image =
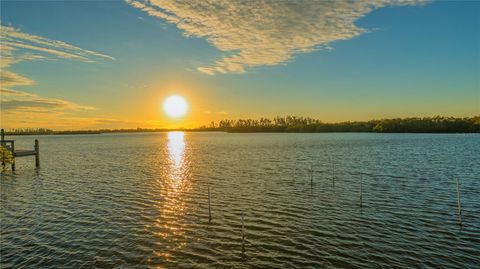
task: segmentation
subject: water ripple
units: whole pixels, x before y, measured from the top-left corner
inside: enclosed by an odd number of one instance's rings
[[[375,268],[477,268],[480,263],[480,136],[396,134],[237,134],[212,133],[140,133],[130,134],[40,137],[42,152],[42,169],[34,171],[33,160],[26,158],[17,159],[17,173],[2,172],[0,182],[1,268],[73,268],[92,267],[105,268],[120,267],[133,268]],[[460,178],[463,210],[461,226],[457,214],[456,178]],[[17,137],[19,147],[30,144],[34,137]],[[244,219],[246,252],[242,253],[242,212]],[[208,190],[210,185],[212,222],[208,220]],[[360,179],[363,190],[360,207]]]

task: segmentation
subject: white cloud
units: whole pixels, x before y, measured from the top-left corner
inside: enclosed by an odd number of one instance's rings
[[[283,64],[294,58],[295,54],[306,53],[325,48],[330,48],[330,42],[350,39],[368,31],[355,25],[355,21],[376,9],[387,6],[412,5],[424,4],[426,0],[384,0],[362,1],[343,0],[327,1],[314,0],[278,1],[263,0],[255,1],[242,1],[212,0],[190,1],[150,0],[125,0],[131,5],[146,12],[151,16],[155,16],[175,25],[183,31],[184,35],[205,38],[214,46],[226,55],[211,65],[198,67],[198,70],[207,74],[224,73],[243,73],[249,67],[267,66]]]
[[[111,56],[93,51],[80,48],[61,41],[49,39],[44,37],[24,33],[18,29],[10,26],[0,25],[0,83],[5,87],[32,85],[34,81],[8,70],[9,67],[23,61],[31,61],[63,59],[75,60],[85,62],[94,62],[100,59],[115,60]]]
[[[33,51],[41,54],[30,54],[30,60],[33,59],[32,56],[36,58],[40,57],[40,58],[44,59],[46,55],[61,58],[78,60],[88,62],[94,62],[96,58],[101,58],[110,60],[114,60],[114,58],[108,55],[89,50],[86,50],[70,44],[61,41],[48,39],[40,36],[28,34],[14,28],[15,27],[1,25],[0,30],[0,38],[2,46],[1,48],[2,52],[9,52],[11,58],[11,52],[23,49]]]
[[[110,60],[114,60],[113,57],[93,51],[83,49],[63,42],[25,33],[19,30],[9,26],[0,25],[0,107],[2,114],[2,122],[12,122],[11,125],[29,118],[35,119],[35,114],[40,113],[49,114],[49,117],[58,117],[65,112],[85,111],[92,110],[90,106],[82,105],[69,101],[56,98],[49,98],[34,94],[11,89],[17,86],[27,86],[35,84],[35,81],[9,70],[11,66],[23,61],[41,61],[61,59],[66,59],[92,63],[102,59]]]
[[[53,40],[39,36],[25,33],[13,27],[9,26],[0,25],[0,80],[1,86],[6,87],[33,85],[34,81],[8,70],[9,67],[23,61],[31,61],[65,59],[76,60],[86,62],[94,62],[100,59],[114,60],[113,57],[90,50],[86,50],[57,40]]]

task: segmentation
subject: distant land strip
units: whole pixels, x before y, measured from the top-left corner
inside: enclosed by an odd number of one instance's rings
[[[182,128],[176,129],[159,128],[111,129],[87,130],[72,130],[58,131],[42,128],[34,129],[30,128],[24,129],[12,129],[6,130],[6,135],[57,135],[80,134],[124,133],[135,132],[155,132],[178,131],[194,132],[201,131],[219,131],[235,133],[252,133],[261,132],[284,133],[315,133],[338,132],[363,132],[386,133],[480,133],[480,115],[478,116],[461,118],[436,116],[434,117],[425,117],[399,118],[363,121],[350,121],[335,123],[324,123],[320,120],[307,117],[288,116],[283,117],[252,119],[224,120],[217,122],[213,122],[208,126],[203,126],[191,129]]]

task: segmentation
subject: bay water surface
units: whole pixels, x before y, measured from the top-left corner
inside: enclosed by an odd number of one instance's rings
[[[381,134],[359,133],[297,134],[259,133],[251,134],[170,132],[166,133],[145,133],[49,136],[15,136],[18,149],[32,149],[34,138],[40,139],[41,167],[35,170],[33,157],[17,158],[15,174],[8,169],[0,174],[0,268],[7,268],[233,268],[480,268],[480,135],[442,134]],[[460,226],[457,208],[457,178],[459,181],[463,220]],[[245,252],[242,254],[242,213],[244,216]],[[209,224],[208,188],[210,188],[212,220]]]

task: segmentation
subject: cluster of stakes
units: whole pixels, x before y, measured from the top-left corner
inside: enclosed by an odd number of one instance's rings
[[[459,225],[462,226],[462,209],[461,204],[459,182],[458,177],[456,180],[457,201],[458,213],[458,217]],[[245,255],[245,234],[244,217],[244,213],[242,210],[241,219],[241,225],[242,247],[242,254]],[[363,208],[363,173],[360,173],[360,185],[359,206]],[[208,202],[209,224],[212,220],[211,207],[211,203],[210,186],[208,186]],[[335,165],[332,161],[332,187],[335,188]],[[310,176],[310,182],[312,188],[313,186],[313,179],[314,173],[313,166],[310,166],[309,172]]]

